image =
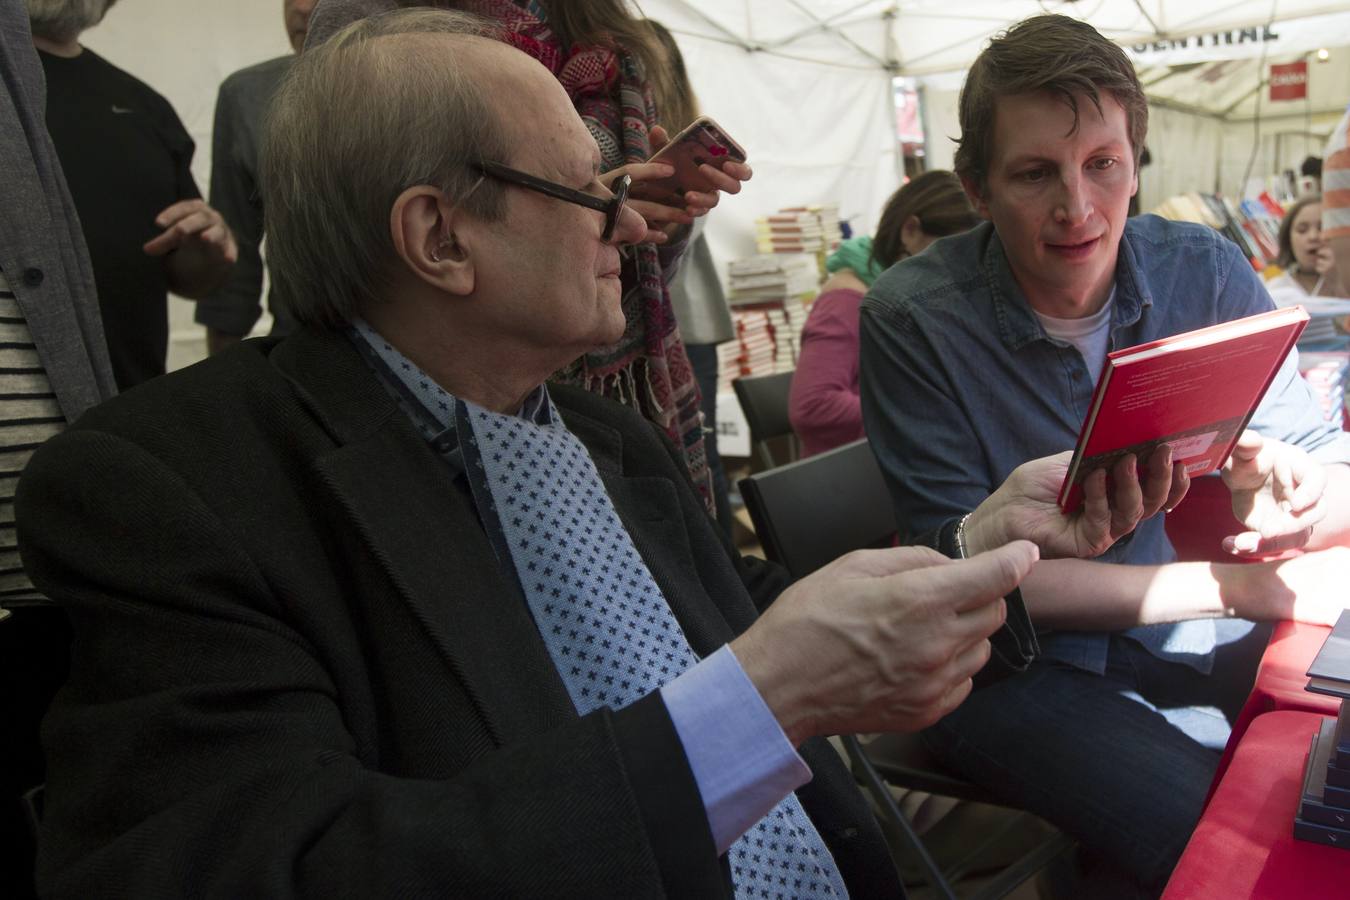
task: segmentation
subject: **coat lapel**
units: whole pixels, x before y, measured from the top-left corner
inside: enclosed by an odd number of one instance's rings
[[[369,549],[476,706],[494,740],[502,745],[547,730],[575,713],[516,587],[504,577],[463,485],[454,483],[443,460],[430,449],[344,336],[301,333],[289,339],[274,350],[275,363],[299,389],[304,400],[339,445],[316,460],[316,467]]]

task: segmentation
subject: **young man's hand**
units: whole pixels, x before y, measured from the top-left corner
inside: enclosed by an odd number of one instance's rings
[[[1325,469],[1299,448],[1251,431],[1244,431],[1222,471],[1222,476],[1232,495],[1234,516],[1249,530],[1224,538],[1223,547],[1229,552],[1240,556],[1269,554],[1303,547],[1312,536],[1314,526],[1325,517],[1327,510],[1323,502],[1327,481]]]
[[[1029,461],[1015,469],[998,489],[975,510],[965,522],[965,544],[972,555],[1016,539],[1035,542],[1044,558],[1095,558],[1160,510],[1173,508],[1183,499],[1190,483],[1182,465],[1172,463],[1171,448],[1163,444],[1139,467],[1133,454],[1120,458],[1112,469],[1109,489],[1106,469],[1091,472],[1083,482],[1084,504],[1076,513],[1064,515],[1056,500],[1073,455],[1070,451]]]

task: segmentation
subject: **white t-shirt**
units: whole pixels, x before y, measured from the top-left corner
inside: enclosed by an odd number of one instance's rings
[[[1095,386],[1101,372],[1109,346],[1111,315],[1115,292],[1114,288],[1099,312],[1083,318],[1066,319],[1049,316],[1033,310],[1048,335],[1053,339],[1072,344],[1082,356]]]

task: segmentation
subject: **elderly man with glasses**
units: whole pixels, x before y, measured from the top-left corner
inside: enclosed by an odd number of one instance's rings
[[[255,339],[103,405],[35,455],[18,493],[22,552],[36,584],[69,609],[77,636],[71,675],[47,722],[49,765],[39,883],[44,894],[164,896],[896,896],[902,889],[872,815],[822,734],[923,727],[963,700],[1011,606],[1003,600],[1037,559],[1036,545],[1016,540],[963,562],[912,547],[854,554],[789,587],[781,570],[734,554],[702,507],[676,451],[656,428],[614,401],[542,383],[559,364],[621,332],[618,247],[644,238],[644,220],[597,180],[598,149],[552,75],[460,13],[409,9],[361,21],[301,57],[273,107],[263,181],[276,283],[305,327],[286,339]],[[1098,484],[1083,515],[1066,520],[1052,502],[1063,459],[1031,465],[971,516],[984,533],[1033,535],[1047,552],[1111,542],[1121,531]]]

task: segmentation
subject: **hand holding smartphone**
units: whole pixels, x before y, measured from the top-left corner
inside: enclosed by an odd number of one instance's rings
[[[699,168],[704,162],[720,169],[726,161],[744,163],[747,157],[743,148],[728,136],[710,117],[701,116],[674,137],[649,160],[673,166],[675,170],[673,175],[657,180],[634,182],[630,189],[630,197],[652,201],[668,206],[683,208],[686,204],[685,194],[691,191],[710,194],[718,188]]]

